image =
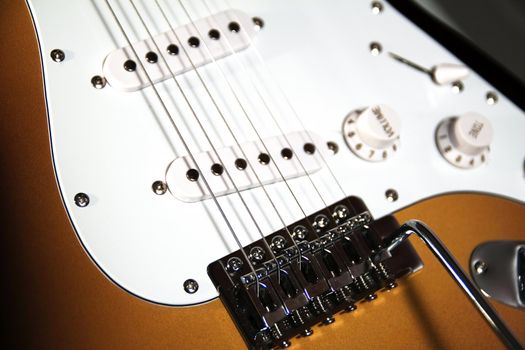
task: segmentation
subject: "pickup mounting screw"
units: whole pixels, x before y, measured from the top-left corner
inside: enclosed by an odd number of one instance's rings
[[[388,189],[387,191],[386,189],[385,195],[386,199],[390,202],[394,202],[398,200],[399,196],[397,191],[393,189]]]
[[[255,246],[250,251],[250,259],[255,263],[257,263],[261,262],[264,258],[264,251],[261,247]]]
[[[264,26],[264,21],[259,17],[253,17],[252,20],[255,26],[255,30],[257,31],[261,30]]]
[[[230,257],[232,258],[228,259],[226,266],[227,270],[231,273],[239,271],[242,268],[243,264],[242,260],[240,258],[236,257]]]
[[[65,54],[62,50],[58,49],[55,49],[51,51],[50,55],[52,59],[56,62],[62,62],[65,58]]]
[[[194,280],[193,279],[189,279],[185,281],[183,285],[184,289],[188,294],[192,294],[196,293],[199,287],[198,283]]]
[[[75,204],[79,207],[85,207],[89,204],[90,200],[88,195],[84,193],[80,192],[82,193],[78,193],[74,196],[74,200]]]
[[[328,141],[330,142],[327,142],[327,146],[329,150],[330,152],[331,150],[332,155],[334,155],[338,153],[339,148],[337,143],[332,141]]]
[[[104,77],[97,75],[91,79],[91,81],[92,85],[97,89],[101,89],[105,87],[106,83],[106,79]]]
[[[478,261],[474,264],[474,268],[477,274],[480,275],[486,272],[488,267],[486,263],[482,261]]]
[[[167,186],[165,182],[158,180],[160,181],[155,181],[152,185],[152,189],[154,193],[158,195],[162,195],[166,193],[167,189]]]

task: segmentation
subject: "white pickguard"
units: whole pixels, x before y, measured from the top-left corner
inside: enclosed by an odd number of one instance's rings
[[[459,63],[455,57],[385,3],[383,14],[373,15],[369,0],[305,1],[229,0],[231,6],[264,20],[265,26],[257,35],[253,45],[237,55],[218,61],[263,138],[280,134],[248,78],[255,75],[259,87],[285,134],[303,129],[279,92],[280,85],[306,127],[328,141],[336,141],[340,152],[326,159],[347,194],[357,195],[364,200],[376,218],[431,196],[455,191],[481,191],[524,201],[525,114],[500,94],[496,105],[486,104],[485,93],[495,90],[473,72],[465,81],[465,91],[453,95],[449,86],[437,87],[427,76],[389,58],[386,52],[392,51],[429,66],[442,62]],[[110,86],[95,90],[90,82],[92,76],[101,74],[103,60],[110,52],[128,45],[103,0],[30,0],[30,8],[35,21],[42,54],[53,159],[64,202],[78,236],[91,257],[109,278],[128,291],[150,301],[171,305],[190,305],[204,302],[218,296],[205,271],[209,263],[238,248],[212,200],[187,204],[169,195],[156,195],[150,187],[155,180],[164,180],[170,162],[186,153],[151,87],[137,92],[118,91]],[[385,162],[374,163],[361,160],[347,148],[341,133],[343,119],[350,111],[381,102],[394,109],[402,119],[400,150]],[[441,119],[473,110],[490,118],[495,134],[488,163],[474,170],[463,170],[452,166],[439,155],[434,138],[435,129]],[[217,148],[231,146],[234,142],[193,71],[180,76],[179,81]],[[241,143],[257,139],[215,64],[210,63],[199,69]],[[210,148],[173,80],[157,84],[158,91],[194,153],[207,152]],[[235,193],[218,200],[244,246],[261,237]],[[283,225],[262,190],[258,189],[241,192],[264,234],[270,234]],[[287,225],[301,218],[303,214],[283,182],[265,187]],[[306,214],[321,209],[324,204],[306,176],[288,181]],[[133,43],[148,37],[129,1],[111,1]],[[311,176],[327,205],[343,197],[326,166]],[[153,35],[170,30],[153,1],[136,0]],[[176,0],[161,0],[176,26],[189,23]],[[200,0],[186,1],[193,20],[211,15]],[[77,192],[84,192],[90,196],[90,205],[81,209],[72,200]],[[183,283],[190,278],[198,281],[199,289],[194,295],[184,292]],[[62,63],[53,62],[49,53],[55,48],[63,49],[66,57]],[[370,55],[369,46],[374,40],[381,43],[384,52],[377,56]],[[223,0],[207,1],[215,13],[228,8]],[[390,188],[397,190],[400,198],[394,202],[386,201],[385,191]],[[255,55],[254,46],[261,53],[271,72],[271,77]],[[240,60],[248,67],[248,75],[241,67]]]

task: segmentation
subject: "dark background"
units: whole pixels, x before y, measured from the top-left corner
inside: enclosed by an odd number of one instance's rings
[[[525,1],[521,0],[411,0],[426,9],[439,19],[459,32],[473,42],[482,50],[500,63],[518,77],[521,81],[525,81]]]

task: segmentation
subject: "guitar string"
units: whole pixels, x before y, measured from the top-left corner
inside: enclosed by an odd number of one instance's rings
[[[249,163],[251,161],[246,157],[238,140],[217,103],[199,71],[190,57],[184,47],[181,47],[188,58],[201,83],[205,89],[207,93],[233,138],[239,148]],[[256,129],[247,112],[234,90],[229,81],[225,76],[223,72],[218,65],[204,40],[202,41],[207,50],[208,55],[219,69],[223,77],[228,85],[244,115],[246,117],[266,152],[270,154],[270,152],[265,143]],[[276,162],[273,162],[281,178],[287,187],[288,191],[290,192],[299,208],[307,220],[308,220],[307,216],[298,199],[291,188]],[[158,7],[168,24],[170,28],[175,34],[178,41],[181,42],[166,14],[159,2],[155,0]],[[182,2],[179,0],[179,3],[186,14],[186,15],[201,38],[203,38],[202,34],[195,24]],[[265,187],[256,175],[260,184],[264,189]],[[270,197],[265,189],[265,193]]]
[[[208,54],[213,61],[215,65],[219,70],[223,78],[227,83],[237,102],[241,108],[245,116],[254,130],[263,146],[266,150],[269,154],[269,152],[264,142],[254,126],[254,125],[227,77],[226,76],[223,71],[214,58],[205,41],[203,39],[203,42],[207,50]],[[283,175],[277,167],[278,170],[281,177],[286,184],[290,192],[295,199],[304,216],[305,220],[310,227],[312,231],[317,238],[320,238],[318,233],[298,201]],[[204,38],[204,37],[189,14],[187,10],[184,6],[180,0],[179,3],[183,9],[186,15],[199,35],[199,37]],[[331,214],[322,197],[318,191],[318,193],[321,197],[325,206],[324,209],[328,214],[328,218],[330,218]],[[299,256],[299,261],[301,265],[303,262],[302,256]],[[339,255],[334,249],[333,254],[335,255]],[[195,71],[198,71],[196,67],[192,65]],[[161,11],[165,17],[165,14],[161,7]],[[173,32],[173,27],[170,23],[170,27]],[[157,0],[156,0],[156,4],[160,6]],[[211,93],[210,94],[210,98],[213,100]],[[230,129],[230,133],[235,137]],[[315,184],[311,183],[315,188]],[[205,85],[205,84],[202,80],[202,84]],[[238,142],[237,143],[240,149],[240,146]],[[303,168],[307,174],[306,169]],[[346,269],[351,272],[349,268]],[[226,124],[228,123],[224,120]]]
[[[228,124],[223,114],[216,103],[204,81],[198,71],[191,57],[182,43],[172,24],[163,8],[157,0],[155,0],[156,4],[158,8],[170,29],[172,31],[182,50],[192,66],[205,90],[206,90],[219,114],[226,125],[237,145],[243,157],[247,162],[248,166],[252,169],[256,179],[279,219],[292,242],[298,252],[299,260],[302,260],[302,254],[300,249],[295,241],[291,232],[286,224],[275,203],[268,192],[265,185],[260,178],[252,164],[249,157],[246,154],[238,140]],[[162,54],[161,53],[162,58],[168,69],[173,79],[175,79],[175,75],[169,66]],[[280,280],[280,276],[278,276],[279,282]]]
[[[244,116],[255,133],[258,139],[267,153],[270,153],[265,143],[244,106],[239,97],[226,75],[211,52],[208,45],[204,39],[203,43],[208,55],[219,72],[222,78],[226,83],[228,87],[242,111]],[[291,188],[291,187],[276,163],[274,163],[281,178],[284,182],[304,216],[307,216],[298,199]],[[188,19],[191,23],[194,29],[202,39],[204,36],[196,25],[185,6],[183,4],[181,0],[178,0]],[[313,182],[311,182],[325,207],[327,207],[326,203]],[[310,178],[310,177],[299,157],[296,157],[306,175]],[[285,139],[290,147],[292,147],[286,135],[284,134],[282,129],[280,129],[280,133]],[[234,138],[236,140],[231,129],[228,127]],[[211,12],[209,17],[212,17]],[[158,5],[158,0],[156,0],[156,1]]]
[[[249,78],[251,85],[256,91],[265,108],[270,115],[277,126],[281,135],[283,135],[287,144],[291,148],[293,153],[297,154],[288,138],[285,134],[281,126],[258,87],[248,73],[247,68],[237,55],[237,52],[234,50],[229,38],[225,35],[224,37],[229,50],[235,58],[237,62],[241,67],[244,75],[249,76]],[[243,106],[229,79],[211,52],[205,40],[202,41],[210,58],[219,71],[222,77],[226,82],[228,86],[242,110],[246,118],[259,138],[260,142],[264,144],[264,142],[261,137]],[[332,215],[327,204],[321,193],[303,164],[299,157],[297,157],[299,163],[322,202],[324,206],[324,210],[328,215],[329,219]],[[205,37],[198,28],[187,10],[183,5],[182,0],[178,0],[186,15],[190,22],[201,38]],[[206,0],[202,0],[203,5],[205,6],[209,16],[218,28],[219,27],[217,21],[213,18],[213,13]],[[319,236],[304,212],[301,208],[309,225],[318,238]],[[343,191],[344,199],[353,211],[356,211],[349,199],[347,199],[345,194]],[[339,255],[335,250],[332,254]],[[241,21],[237,19],[237,23],[241,23]],[[322,152],[320,148],[318,148],[320,153]],[[239,31],[243,30],[241,26]],[[245,37],[249,37],[248,33]],[[158,3],[158,0],[154,0]],[[286,181],[283,176],[283,180]],[[170,26],[172,30],[174,29]]]
[[[266,63],[257,47],[253,43],[252,38],[248,35],[243,33],[247,39],[254,52],[257,59],[262,65],[266,72],[266,73],[275,84],[280,94],[284,99],[286,104],[287,104],[294,115],[296,119],[300,124],[302,129],[306,132],[311,142],[315,145],[314,139],[311,134],[306,128],[304,123],[301,119],[297,111],[286,94]],[[347,198],[347,194],[323,155],[322,156],[322,152],[319,152],[321,158],[323,162],[326,166],[331,176],[334,180],[344,197]],[[228,8],[232,8],[228,0],[223,0],[227,7]],[[240,22],[238,17],[234,14],[236,22]]]
[[[260,141],[267,152],[270,153],[263,140],[254,125],[251,119],[226,75],[212,54],[205,40],[202,41],[210,58],[218,69],[222,77],[226,82],[249,123],[257,135]],[[203,85],[206,89],[211,99],[214,103],[216,107],[240,149],[242,150],[239,143],[224,117],[202,78],[190,57],[188,57],[193,68],[197,74]],[[279,168],[277,165],[277,169],[281,177],[303,213],[306,221],[311,228],[313,233],[319,238],[319,236],[303,209]],[[179,3],[193,27],[200,37],[204,39],[204,36],[198,28],[181,0],[178,0]],[[311,179],[310,180],[312,185],[313,185],[324,204],[324,210],[328,214],[328,218],[330,218],[331,214],[324,200]],[[174,31],[174,29],[160,5],[158,0],[155,1],[169,25],[171,30]],[[300,162],[301,165],[306,174],[308,174],[302,163]],[[303,262],[301,254],[299,260],[300,264]],[[333,254],[336,255],[340,255],[334,249]],[[212,17],[211,11],[209,11],[210,17]],[[352,208],[351,203],[348,200],[348,202]],[[351,273],[350,269],[347,267],[348,271]],[[283,134],[282,129],[280,129],[282,134]],[[289,145],[291,146],[288,140]]]
[[[135,49],[131,43],[131,41],[128,35],[124,29],[113,8],[109,1],[110,0],[104,0],[112,16],[132,51],[140,66],[145,73],[146,77],[170,122],[176,132],[184,147],[197,169],[202,174],[203,181],[207,189],[210,193],[214,202],[218,209],[241,252],[243,256],[248,263],[250,268],[254,275],[256,280],[256,287],[257,295],[259,295],[259,281],[258,276],[253,266],[249,263],[250,261],[233,227],[217,199],[204,175],[200,170],[200,168],[195,158],[181,132],[155,86],[152,81]],[[193,112],[193,108],[189,105],[190,108]]]
[[[222,166],[224,171],[229,180],[232,184],[239,199],[256,227],[263,242],[272,259],[276,263],[277,271],[278,283],[280,283],[280,270],[278,261],[260,227],[252,212],[243,197],[233,179],[226,166]],[[135,4],[133,0],[129,0],[136,14],[156,49],[160,54],[160,56],[164,62],[173,78],[179,90],[184,97],[186,94],[176,78],[173,72],[165,59],[163,52],[159,47],[152,34]],[[197,123],[204,134],[209,144],[218,160],[221,164],[225,164],[222,159],[212,141],[194,110],[191,105],[188,99],[187,102]],[[177,34],[173,32],[177,40],[187,56],[191,60]],[[259,283],[257,280],[257,295],[259,295]],[[247,260],[247,263],[251,265],[251,260]],[[221,113],[219,109],[219,113]]]
[[[225,35],[225,40],[229,50],[235,58],[237,62],[241,67],[243,73],[247,76],[249,76],[251,85],[256,91],[265,108],[272,118],[278,128],[280,133],[284,138],[287,144],[292,150],[292,154],[300,154],[295,152],[294,148],[289,140],[280,124],[276,121],[278,120],[271,110],[267,102],[257,86],[247,71],[247,69],[243,62],[242,63],[232,46],[229,38]],[[203,41],[206,50],[212,61],[218,69],[222,77],[226,82],[230,90],[243,111],[246,118],[255,132],[260,141],[264,144],[264,142],[254,126],[253,122],[245,110],[229,79],[224,72],[211,52],[211,51],[205,41]],[[301,161],[300,157],[296,157],[300,166],[305,173],[310,183],[323,203],[325,210],[328,214],[329,218],[333,214],[329,212],[327,203],[320,191],[314,182],[311,176],[306,169],[303,162]],[[198,33],[200,37],[204,37],[203,35],[197,27],[188,12],[182,4],[181,0],[178,0],[195,29]],[[206,7],[209,17],[213,19],[213,13],[205,0],[201,1]],[[304,210],[301,209],[305,215]],[[213,21],[217,24],[216,20]]]
[[[257,131],[251,119],[230,82],[221,67],[217,63],[204,39],[203,42],[208,54],[213,62],[220,72],[227,84],[248,121],[255,132],[266,151],[266,152],[270,153],[260,135]],[[296,202],[303,213],[306,221],[311,228],[313,233],[319,238],[319,236],[307,215],[297,199],[278,166],[276,167],[281,177],[287,186],[288,189],[296,201]],[[203,84],[228,128],[240,149],[241,148],[235,136],[224,117],[217,106],[211,93],[208,89],[197,69],[191,61],[191,58],[189,58],[193,68],[197,73],[202,84]],[[194,29],[199,35],[199,37],[204,38],[204,37],[187,10],[181,0],[178,0],[179,3],[192,25]],[[325,205],[324,209],[328,214],[328,218],[330,218],[331,214],[323,198],[313,182],[312,180],[311,183],[316,189],[318,194]],[[174,31],[173,27],[169,22],[166,15],[157,0],[156,2],[167,21],[172,31]],[[304,171],[308,174],[302,163],[300,163]],[[334,255],[339,255],[335,250]],[[302,257],[300,257],[300,263],[302,263]],[[282,134],[283,134],[282,129],[280,129]],[[349,203],[352,208],[350,201]],[[289,146],[290,144],[288,140]]]

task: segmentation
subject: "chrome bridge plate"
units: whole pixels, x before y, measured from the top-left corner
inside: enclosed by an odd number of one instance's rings
[[[397,222],[391,215],[374,221],[361,199],[349,197],[324,209],[243,248],[209,265],[208,273],[219,293],[221,300],[235,322],[249,348],[262,349],[288,345],[291,338],[298,335],[308,335],[312,333],[311,327],[319,323],[331,323],[335,313],[345,310],[352,311],[360,300],[375,300],[377,290],[395,288],[396,279],[421,269],[424,265],[410,243],[406,240],[390,254],[385,254],[384,244],[399,227]]]

